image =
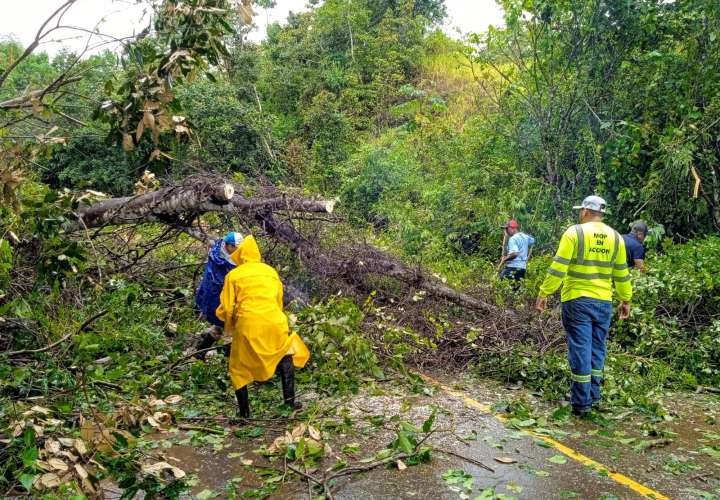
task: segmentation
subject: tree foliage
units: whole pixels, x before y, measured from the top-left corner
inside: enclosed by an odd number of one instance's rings
[[[568,370],[557,317],[537,321],[526,309],[543,277],[560,233],[575,218],[569,208],[590,192],[610,200],[609,222],[619,230],[641,217],[651,224],[647,273],[634,275],[634,317],[614,328],[604,394],[611,403],[640,406],[654,418],[666,416],[654,397],[667,389],[720,384],[719,239],[707,233],[720,228],[720,62],[719,57],[720,3],[703,0],[500,0],[506,23],[458,42],[438,29],[446,13],[443,0],[325,0],[270,27],[263,43],[248,42],[250,0],[147,0],[155,16],[148,28],[120,41],[120,49],[92,54],[63,52],[52,58],[38,50],[76,0],[65,0],[27,48],[8,40],[0,44],[0,386],[0,424],[7,445],[0,468],[1,491],[37,493],[47,473],[45,444],[107,424],[109,431],[80,459],[95,479],[114,478],[127,492],[177,497],[187,484],[146,475],[139,463],[147,457],[134,438],[151,427],[158,410],[147,397],[186,393],[188,419],[210,410],[222,416],[230,412],[225,362],[192,362],[184,352],[202,327],[192,308],[192,295],[207,249],[179,232],[257,229],[286,245],[266,245],[263,256],[311,302],[291,319],[313,351],[312,368],[302,381],[320,395],[353,392],[391,372],[406,376],[405,362],[470,367],[483,375],[522,382],[551,398],[566,391]],[[242,180],[242,196],[272,192],[272,205],[290,210],[287,195],[269,183],[341,198],[342,222],[316,210],[285,221],[259,209],[244,220],[223,211],[199,215],[212,189],[192,177],[183,188],[158,186],[200,172]],[[501,241],[500,223],[515,217],[538,240],[525,282],[513,288],[495,277]],[[483,317],[454,305],[429,303],[422,281],[482,304]],[[288,444],[285,459],[314,467],[325,450],[300,441]],[[427,459],[408,423],[390,447],[416,461]],[[176,213],[159,210],[155,199],[165,193],[189,195],[198,202]],[[146,196],[111,200],[108,211],[83,227],[88,206],[103,194]],[[152,225],[105,227],[133,219],[123,210],[139,200]],[[96,491],[75,468],[57,494]],[[333,426],[350,431],[353,421],[311,407],[309,415],[329,416],[321,437]],[[40,398],[62,422],[38,416],[32,406]],[[508,410],[529,421],[530,409],[509,404]],[[238,429],[238,438],[247,438],[260,427]],[[253,411],[263,414],[269,403],[259,400]],[[259,8],[273,8],[275,0],[258,0]],[[268,495],[275,485],[245,493]],[[422,382],[411,374],[412,391]]]

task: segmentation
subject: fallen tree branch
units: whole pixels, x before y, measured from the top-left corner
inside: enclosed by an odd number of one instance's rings
[[[394,455],[390,457],[363,465],[344,469],[328,476],[327,481],[341,477],[358,473],[365,472],[390,463],[406,459],[413,455],[411,454],[401,453],[403,454]]]
[[[33,101],[38,99],[47,94],[55,91],[64,86],[81,80],[82,76],[76,76],[54,82],[46,88],[32,91],[24,95],[13,98],[0,102],[0,108],[5,110],[10,109],[33,107]]]
[[[170,365],[170,366],[159,372],[159,374],[170,372],[184,361],[185,361],[200,354],[206,353],[215,350],[219,350],[224,348],[228,345],[232,345],[231,344],[226,344],[214,345],[210,347],[198,350],[190,353],[180,358]]]
[[[472,309],[487,312],[498,312],[500,308],[449,287],[436,277],[427,275],[419,269],[412,269],[393,256],[369,246],[361,249],[350,249],[330,255],[326,254],[315,244],[309,241],[287,222],[278,221],[272,213],[261,213],[256,216],[256,220],[266,232],[284,243],[297,254],[307,267],[322,274],[341,278],[352,284],[371,275],[389,276],[409,285],[423,289],[433,295]],[[502,311],[511,316],[513,311]]]
[[[108,388],[120,391],[122,388],[121,386],[110,382],[99,380],[91,380],[90,383],[94,385],[103,386],[108,387]]]
[[[297,468],[289,464],[287,464],[288,469],[289,469],[297,474],[302,476],[312,482],[318,485],[322,486],[323,482],[320,480],[309,474],[304,472]]]
[[[496,471],[488,466],[477,460],[458,453],[453,451],[439,448],[435,448],[435,450],[441,453],[458,458],[489,471],[493,473]]]
[[[159,222],[179,229],[207,244],[213,239],[202,230],[187,223],[203,212],[219,212],[242,216],[260,226],[269,237],[282,243],[295,253],[307,268],[317,276],[340,279],[352,286],[368,289],[376,288],[371,278],[379,276],[392,278],[410,287],[424,290],[433,297],[454,303],[462,307],[508,319],[518,316],[514,311],[500,308],[479,298],[455,290],[440,279],[425,272],[421,268],[408,266],[398,258],[369,245],[359,246],[345,245],[331,252],[324,251],[317,242],[309,240],[288,221],[279,220],[276,216],[277,212],[294,213],[332,213],[338,200],[315,200],[282,195],[271,189],[265,191],[269,196],[250,199],[238,194],[242,187],[211,177],[188,178],[183,184],[163,188],[156,191],[133,197],[104,200],[89,206],[82,206],[76,213],[79,222],[66,229],[73,231],[83,225],[90,229],[110,225],[135,224]]]
[[[177,424],[177,428],[181,430],[192,431],[197,431],[204,432],[212,434],[221,435],[226,432],[222,429],[218,429],[200,426],[183,424]]]
[[[22,350],[0,353],[0,355],[11,357],[23,354],[32,354],[44,352],[50,350],[64,342],[70,338],[86,330],[94,321],[107,314],[110,310],[101,310],[101,311],[90,317],[74,332],[69,333],[57,341],[42,348],[31,350]]]

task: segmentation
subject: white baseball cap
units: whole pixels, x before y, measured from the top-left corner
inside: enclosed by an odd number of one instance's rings
[[[583,200],[581,205],[572,207],[576,210],[583,209],[587,209],[602,213],[606,212],[607,205],[606,201],[602,198],[596,195],[592,195],[587,197]]]

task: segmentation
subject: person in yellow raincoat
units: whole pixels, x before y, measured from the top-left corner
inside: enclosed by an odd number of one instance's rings
[[[283,311],[283,290],[282,283],[276,270],[262,262],[260,251],[254,236],[246,236],[229,257],[238,265],[226,275],[220,298],[220,304],[215,312],[233,337],[229,363],[229,374],[236,393],[240,417],[248,418],[250,414],[247,385],[252,382],[269,380],[277,370],[281,378],[284,403],[296,409],[301,406],[295,402],[294,369],[304,367],[310,355],[306,346],[296,333],[289,334],[288,318]]]

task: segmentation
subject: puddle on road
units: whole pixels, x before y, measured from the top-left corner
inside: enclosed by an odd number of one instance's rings
[[[234,450],[230,449],[216,451],[211,448],[201,448],[183,445],[177,445],[165,450],[164,455],[173,463],[177,464],[188,474],[195,474],[200,482],[191,490],[190,494],[196,494],[203,490],[208,489],[220,492],[224,490],[227,485],[231,480],[243,488],[257,488],[262,486],[262,482],[257,477],[249,468],[243,465],[240,458],[229,458],[228,454]]]

